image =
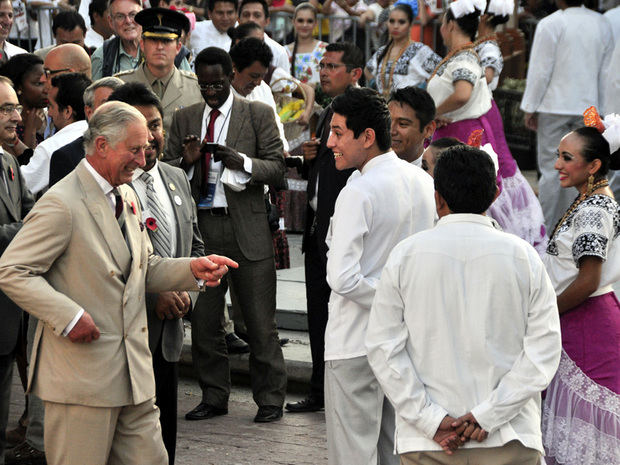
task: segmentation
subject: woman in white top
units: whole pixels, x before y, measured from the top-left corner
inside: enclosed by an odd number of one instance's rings
[[[386,99],[393,90],[409,86],[423,86],[430,75],[440,61],[440,57],[427,46],[419,42],[413,42],[410,38],[410,32],[414,17],[412,9],[408,4],[397,4],[391,9],[388,20],[388,31],[390,39],[386,45],[379,48],[367,63],[365,71],[367,79],[375,79],[377,89]]]
[[[547,464],[588,465],[618,463],[620,455],[620,305],[611,286],[620,279],[620,208],[614,198],[607,179],[608,169],[620,169],[620,115],[609,115],[602,123],[592,106],[586,113],[586,124],[593,124],[597,127],[582,127],[566,135],[560,142],[555,168],[559,173],[560,184],[564,188],[576,187],[579,194],[552,232],[544,261],[550,278],[558,295],[557,300],[561,326],[563,350],[558,370],[546,393],[543,410],[543,441],[547,455],[545,459]]]
[[[319,64],[324,54],[327,43],[314,38],[313,32],[317,23],[317,9],[310,3],[305,2],[300,4],[295,8],[295,12],[293,18],[293,25],[295,33],[295,41],[285,47],[291,62],[290,72],[292,76],[298,79],[302,82],[316,87],[319,82]]]
[[[530,243],[542,254],[546,246],[546,232],[544,228],[542,211],[539,203],[531,188],[519,171],[508,149],[503,133],[499,134],[494,130],[491,120],[492,96],[487,84],[485,75],[473,43],[478,28],[481,11],[473,0],[460,0],[451,4],[443,18],[440,31],[449,52],[436,69],[430,79],[427,88],[437,107],[437,116],[438,128],[434,135],[434,140],[446,137],[453,137],[465,142],[474,131],[483,129],[481,146],[490,143],[499,160],[498,184],[501,190],[500,195],[489,209],[489,215],[499,223],[503,230],[517,235]],[[509,169],[502,169],[502,159],[511,161]]]

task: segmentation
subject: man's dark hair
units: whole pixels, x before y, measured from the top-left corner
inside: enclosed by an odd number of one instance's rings
[[[107,101],[119,101],[124,102],[132,106],[155,106],[159,112],[161,117],[163,118],[163,110],[160,99],[158,97],[153,91],[144,84],[140,82],[129,82],[112,92]]]
[[[58,92],[56,98],[56,102],[60,110],[64,110],[70,106],[73,111],[73,117],[74,121],[85,120],[83,96],[86,89],[92,82],[87,76],[81,73],[67,73],[53,77],[51,82],[52,86],[57,88]]]
[[[85,22],[81,15],[75,11],[69,10],[71,11],[61,11],[54,17],[52,25],[52,30],[55,37],[58,29],[61,28],[67,31],[71,31],[77,27],[81,28],[85,36],[86,32],[86,27]]]
[[[91,23],[93,25],[95,21],[94,18],[94,14],[97,13],[101,17],[103,17],[108,7],[108,0],[92,0],[89,5],[88,12]]]
[[[221,65],[224,73],[227,77],[231,75],[233,69],[231,57],[226,51],[218,47],[209,47],[204,49],[197,55],[194,63],[196,71],[198,70],[199,66],[204,66]]]
[[[419,120],[420,132],[432,121],[435,119],[436,111],[435,103],[429,93],[426,91],[416,87],[410,86],[395,90],[391,95],[388,103],[393,101],[401,104],[406,104],[414,110],[417,119]]]
[[[440,149],[444,149],[465,144],[456,138],[452,137],[442,137],[444,138],[437,139],[431,142],[429,146]]]
[[[263,31],[262,27],[253,21],[249,21],[249,22],[239,25],[236,27],[232,27],[227,30],[227,33],[234,43],[249,36],[251,32],[257,30],[262,32]]]
[[[435,190],[443,197],[452,213],[464,213],[481,214],[489,208],[495,197],[497,189],[495,166],[490,156],[480,149],[464,145],[460,145],[445,150],[437,160],[434,171],[434,182]]]
[[[326,52],[343,52],[342,61],[346,65],[347,72],[350,72],[352,69],[359,68],[363,69],[365,65],[365,61],[364,54],[361,49],[354,44],[349,42],[329,43],[326,48]]]
[[[231,58],[236,70],[240,72],[250,66],[257,61],[261,63],[264,67],[268,68],[273,56],[270,47],[260,40],[255,38],[246,38],[241,40],[231,48],[230,53]]]
[[[242,0],[242,1],[239,8],[239,16],[240,16],[243,9],[247,4],[257,3],[261,5],[262,6],[265,17],[265,18],[269,18],[269,7],[266,1],[264,0]]]
[[[584,0],[564,0],[564,4],[565,3],[567,7],[578,7],[584,4]]]
[[[208,0],[208,11],[213,11],[215,7],[215,4],[219,2],[230,3],[234,6],[235,11],[238,11],[238,0]]]
[[[347,128],[353,131],[354,137],[358,138],[366,128],[374,129],[377,144],[380,150],[387,151],[391,146],[391,136],[390,132],[391,122],[390,114],[385,100],[377,91],[367,88],[362,88],[349,86],[346,90],[344,94],[335,97],[331,104],[333,112],[345,117]]]

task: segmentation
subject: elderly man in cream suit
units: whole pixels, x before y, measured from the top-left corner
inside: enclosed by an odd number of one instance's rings
[[[121,184],[130,181],[136,167],[144,166],[148,132],[145,119],[138,110],[122,102],[110,102],[101,106],[92,117],[85,135],[86,158],[66,177],[44,195],[25,219],[23,227],[0,260],[0,287],[15,302],[40,320],[35,337],[28,387],[45,401],[45,450],[49,465],[149,464],[166,465],[167,461],[154,401],[155,389],[151,357],[148,345],[145,293],[173,290],[197,290],[199,285],[217,286],[229,266],[236,266],[236,262],[220,256],[168,259],[153,255],[146,227],[142,224],[138,198],[132,189]]]

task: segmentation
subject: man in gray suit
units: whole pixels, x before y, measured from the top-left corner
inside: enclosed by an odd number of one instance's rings
[[[272,238],[267,219],[264,197],[264,184],[277,185],[282,183],[285,169],[282,144],[271,108],[261,102],[250,102],[231,94],[232,63],[229,55],[220,48],[209,47],[196,56],[195,66],[204,101],[179,110],[174,114],[165,159],[181,164],[191,178],[192,194],[198,205],[198,223],[207,251],[224,251],[241,265],[230,275],[247,328],[250,348],[250,371],[254,399],[259,407],[255,422],[269,422],[281,419],[286,385],[286,372],[275,323],[276,279]],[[202,402],[185,417],[189,420],[200,420],[227,413],[230,388],[229,362],[222,324],[226,287],[223,282],[218,288],[208,290],[200,296],[192,313],[192,355],[202,391]]]
[[[34,205],[34,198],[28,190],[16,160],[12,155],[4,153],[0,147],[0,256],[22,226],[22,220]],[[16,344],[22,321],[22,310],[9,299],[4,293],[0,291],[0,356],[0,464],[4,464],[4,452],[6,445],[5,434],[8,418],[13,366]],[[16,127],[21,121],[20,113],[21,107],[10,80],[4,76],[0,76],[0,144],[7,143],[13,143],[16,137]]]
[[[155,253],[164,257],[204,256],[204,247],[198,228],[195,204],[191,196],[189,181],[184,171],[158,161],[163,153],[164,145],[163,112],[160,100],[144,83],[126,83],[110,95],[109,101],[117,100],[130,104],[140,111],[146,119],[149,132],[149,147],[145,152],[145,166],[136,170],[131,184],[140,199],[144,219],[153,218],[158,229],[147,227]],[[191,301],[196,301],[198,294],[194,292],[191,300],[188,292],[146,293],[146,299],[149,345],[153,358],[156,392],[156,404],[160,410],[160,421],[164,443],[167,450],[170,465],[174,465],[176,444],[177,415],[178,363],[182,351],[184,331],[182,318],[190,308]],[[160,235],[166,233],[167,238]]]

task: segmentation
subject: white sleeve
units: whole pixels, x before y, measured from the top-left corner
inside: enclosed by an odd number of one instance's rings
[[[360,261],[364,248],[364,237],[368,234],[373,216],[372,205],[365,192],[355,189],[348,185],[342,190],[337,199],[331,223],[331,237],[327,265],[327,280],[332,291],[367,308],[371,307],[378,279],[362,276]]]
[[[547,387],[558,368],[561,350],[560,324],[555,291],[538,255],[532,249],[531,258],[531,288],[526,330],[523,341],[523,349],[510,369],[501,379],[497,386],[486,399],[472,409],[472,413],[482,427],[490,434],[515,417],[520,411],[524,404]]]
[[[29,190],[35,195],[41,191],[49,185],[49,174],[51,154],[49,153],[44,144],[39,144],[35,149],[31,158],[27,165],[22,165],[20,169]]]
[[[385,394],[403,420],[421,430],[431,440],[443,419],[448,413],[444,408],[433,402],[426,392],[424,385],[418,376],[406,346],[409,335],[404,319],[405,306],[399,290],[400,268],[398,264],[399,247],[391,253],[378,285],[370,314],[366,336],[366,344],[368,361]]]

